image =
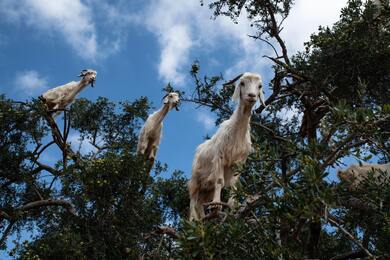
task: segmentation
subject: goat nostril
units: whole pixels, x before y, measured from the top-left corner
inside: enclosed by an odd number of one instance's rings
[[[255,94],[251,93],[249,93],[248,96],[252,98],[255,98],[257,96]]]

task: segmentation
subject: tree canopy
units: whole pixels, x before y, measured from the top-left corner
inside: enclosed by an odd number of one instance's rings
[[[148,160],[135,154],[138,132],[150,109],[149,101],[145,97],[116,104],[102,97],[94,101],[79,99],[64,113],[60,125],[55,123],[39,99],[23,103],[8,99],[4,94],[0,96],[0,211],[0,249],[6,249],[5,241],[10,234],[37,226],[39,232],[32,240],[20,242],[11,253],[21,259],[132,259],[136,258],[233,259],[345,259],[369,257],[390,258],[390,184],[383,173],[378,180],[371,176],[354,190],[346,183],[328,178],[334,168],[344,168],[343,158],[353,157],[364,163],[374,158],[381,163],[390,162],[390,90],[390,8],[387,0],[382,0],[380,7],[371,1],[349,0],[338,22],[331,27],[320,27],[305,45],[305,50],[291,55],[280,33],[285,20],[293,6],[292,0],[219,0],[208,3],[216,18],[227,15],[235,23],[240,15],[246,15],[258,33],[250,37],[273,50],[274,55],[263,57],[273,62],[274,76],[269,85],[272,94],[266,100],[267,107],[261,106],[252,113],[251,132],[254,150],[244,166],[238,168],[241,174],[239,188],[233,193],[240,203],[236,208],[226,209],[223,216],[201,221],[188,221],[189,203],[186,174],[177,169],[166,179],[159,175],[167,170],[164,162],[156,162],[150,176]],[[217,117],[217,125],[230,116],[234,108],[230,98],[233,92],[232,85],[223,85],[223,75],[211,76],[201,70],[201,62],[194,62],[190,71],[194,84],[192,93],[181,93],[183,102],[193,103],[209,108]],[[86,154],[71,149],[67,140],[70,130],[79,132],[81,137],[93,146],[94,150]],[[42,164],[40,157],[46,150],[57,148],[61,155],[54,166]],[[287,110],[293,115],[288,118],[282,116]],[[173,87],[169,84],[164,91],[172,91]]]

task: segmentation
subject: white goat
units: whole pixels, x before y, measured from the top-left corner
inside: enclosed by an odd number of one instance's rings
[[[65,107],[73,102],[78,93],[82,91],[87,85],[91,84],[92,87],[94,87],[94,83],[96,79],[97,71],[89,69],[87,70],[82,70],[79,76],[83,78],[78,82],[72,81],[64,85],[60,86],[54,88],[49,90],[42,95],[41,98],[47,106],[49,110],[54,110],[54,116],[57,116],[62,111],[55,111],[65,109]]]
[[[147,158],[153,162],[155,158],[158,147],[159,146],[162,134],[163,120],[167,114],[172,108],[176,108],[178,111],[178,105],[180,100],[178,93],[172,92],[163,97],[163,105],[160,109],[149,116],[146,121],[140,133],[137,148],[137,153],[142,154]]]
[[[354,189],[358,187],[363,181],[369,177],[369,174],[373,174],[373,178],[377,178],[381,176],[381,171],[386,172],[387,174],[384,179],[378,180],[379,185],[385,182],[390,181],[390,163],[385,164],[368,164],[360,166],[361,165],[353,165],[349,166],[346,170],[338,170],[338,177],[349,185],[350,188]]]
[[[192,175],[189,182],[190,204],[190,219],[198,220],[205,217],[203,204],[210,202],[216,205],[221,202],[221,191],[223,187],[231,187],[234,189],[239,178],[239,174],[233,171],[233,167],[238,164],[243,164],[253,149],[250,134],[250,121],[252,108],[260,96],[261,104],[265,105],[261,76],[257,74],[247,72],[233,79],[230,84],[238,80],[240,81],[236,84],[232,99],[239,104],[229,119],[223,122],[212,138],[199,145],[195,154],[192,167]],[[234,200],[232,196],[227,204],[231,205],[234,204]]]

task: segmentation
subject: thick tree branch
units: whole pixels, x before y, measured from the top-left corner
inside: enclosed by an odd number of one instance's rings
[[[53,168],[47,165],[41,163],[37,161],[35,162],[38,166],[39,167],[35,169],[34,168],[33,173],[37,173],[43,170],[44,170],[51,173],[52,174],[56,176],[60,174],[60,172]]]
[[[341,254],[333,257],[329,259],[331,260],[346,260],[351,259],[362,258],[367,257],[367,255],[364,250],[357,250],[353,251]]]
[[[17,208],[16,211],[26,211],[42,207],[53,206],[60,206],[66,208],[68,212],[75,216],[76,216],[76,212],[72,204],[69,202],[65,200],[60,200],[48,199],[46,200],[40,200],[28,203],[22,206]]]
[[[279,26],[276,20],[275,15],[271,7],[271,5],[268,0],[268,2],[266,5],[266,7],[270,16],[272,25],[271,30],[271,32],[269,32],[270,36],[275,38],[279,44],[282,50],[283,56],[284,59],[287,65],[290,65],[290,62],[287,51],[287,48],[284,41],[283,40],[280,36],[280,31]]]

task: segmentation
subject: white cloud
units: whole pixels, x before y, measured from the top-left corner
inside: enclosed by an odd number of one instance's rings
[[[0,18],[17,25],[21,24],[25,24],[46,34],[52,33],[61,35],[63,41],[73,49],[80,57],[91,62],[95,62],[112,54],[117,52],[121,47],[123,42],[127,35],[124,31],[126,26],[133,21],[133,17],[130,15],[125,16],[120,12],[120,8],[106,3],[100,0],[22,0],[18,1],[10,0],[2,0],[0,3]],[[101,27],[106,26],[105,34],[101,34],[98,38],[98,20]]]
[[[235,53],[237,57],[226,72],[228,77],[243,71],[257,71],[261,66],[260,59],[263,54],[260,45],[252,39],[247,36],[251,29],[250,25],[244,17],[239,19],[239,23],[235,24],[225,17],[220,17],[215,20],[210,19],[212,12],[206,7],[201,7],[198,0],[179,0],[175,1],[167,0],[162,0],[158,1],[152,1],[151,4],[142,15],[145,23],[149,31],[153,33],[157,38],[161,49],[161,53],[158,68],[159,75],[165,81],[169,81],[175,84],[183,84],[185,77],[188,73],[189,65],[195,57],[190,56],[196,51],[201,51],[206,52],[219,49],[224,43],[228,45],[226,51]]]
[[[198,112],[196,116],[196,120],[203,125],[204,129],[208,131],[212,130],[215,126],[215,119],[212,117],[211,117],[209,113],[203,112]]]
[[[293,117],[297,117],[299,122],[302,120],[303,113],[299,113],[299,109],[295,107],[290,107],[292,108],[283,108],[278,112],[277,113],[280,118],[282,118],[285,123],[289,123],[293,118]]]
[[[161,53],[161,61],[158,68],[159,74],[163,76],[167,81],[171,81],[178,84],[182,84],[184,81],[184,76],[178,72],[178,67],[183,65],[187,62],[187,58],[189,53],[189,48],[193,45],[189,35],[187,26],[175,25],[168,29],[166,34],[161,35],[161,43],[164,47]]]
[[[95,25],[91,19],[91,10],[79,0],[58,0],[54,1],[46,0],[25,0],[25,7],[30,11],[28,14],[28,22],[39,28],[46,29],[53,29],[63,34],[64,40],[82,57],[86,59],[95,59],[97,52],[97,45]]]
[[[23,90],[27,95],[33,95],[37,94],[42,91],[48,87],[47,79],[44,77],[40,76],[38,72],[33,70],[30,70],[26,71],[20,72],[16,74],[15,82],[15,86],[19,89]]]
[[[285,20],[284,25],[285,28],[282,32],[282,36],[285,38],[291,53],[299,50],[303,50],[303,43],[308,41],[310,39],[310,35],[318,30],[319,26],[330,26],[334,23],[339,20],[341,9],[346,6],[347,0],[296,0],[294,5],[291,10],[289,17]]]
[[[248,37],[252,29],[243,12],[236,25],[226,17],[219,17],[215,20],[210,19],[212,12],[205,6],[201,7],[199,0],[151,0],[141,6],[141,11],[134,12],[135,4],[122,0],[117,0],[114,5],[102,0],[2,0],[0,4],[0,18],[15,23],[24,23],[43,32],[53,32],[61,35],[65,43],[72,47],[78,55],[87,60],[94,61],[108,56],[119,51],[126,40],[129,25],[136,25],[144,27],[155,35],[160,47],[160,56],[157,67],[160,78],[178,85],[183,85],[191,62],[198,57],[193,55],[201,51],[206,54],[212,51],[225,51],[236,56],[230,64],[226,64],[225,76],[230,77],[244,71],[253,71],[262,72],[265,64],[269,68],[270,62],[261,57],[271,52],[269,47],[264,48],[264,44]],[[283,35],[291,52],[302,48],[303,42],[308,40],[310,34],[316,31],[319,25],[328,25],[336,21],[339,15],[341,7],[345,6],[346,0],[296,0],[296,4],[293,6],[290,17],[285,21]]]
[[[8,20],[15,23],[23,21],[31,27],[47,32],[54,32],[62,34],[64,41],[72,47],[76,51],[78,55],[86,59],[95,59],[97,54],[97,39],[95,25],[91,18],[91,10],[79,0],[58,0],[54,1],[48,0],[23,0],[17,1],[7,0],[2,0],[0,13]]]
[[[149,31],[155,34],[159,42],[161,53],[158,69],[160,77],[166,81],[170,81],[176,84],[182,84],[188,70],[189,65],[193,58],[192,54],[200,50],[215,50],[227,43],[226,52],[235,53],[236,57],[232,64],[228,64],[224,75],[228,78],[244,71],[251,71],[262,72],[265,66],[270,67],[270,62],[266,59],[261,57],[265,54],[270,54],[272,50],[268,46],[264,49],[264,44],[249,38],[247,34],[254,34],[244,11],[238,20],[238,24],[234,24],[231,20],[225,17],[219,17],[215,20],[210,19],[212,12],[205,6],[201,8],[198,0],[152,0],[150,6],[142,15]],[[304,41],[308,40],[311,33],[317,31],[319,25],[330,25],[339,19],[340,10],[345,4],[347,0],[297,0],[292,9],[290,17],[285,21],[283,35],[291,52],[302,49]]]
[[[72,133],[74,134],[69,135],[68,140],[71,144],[71,146],[72,150],[76,151],[80,151],[81,154],[85,155],[91,152],[95,152],[97,151],[96,147],[95,147],[90,143],[88,139],[81,140],[80,135],[76,133]]]

